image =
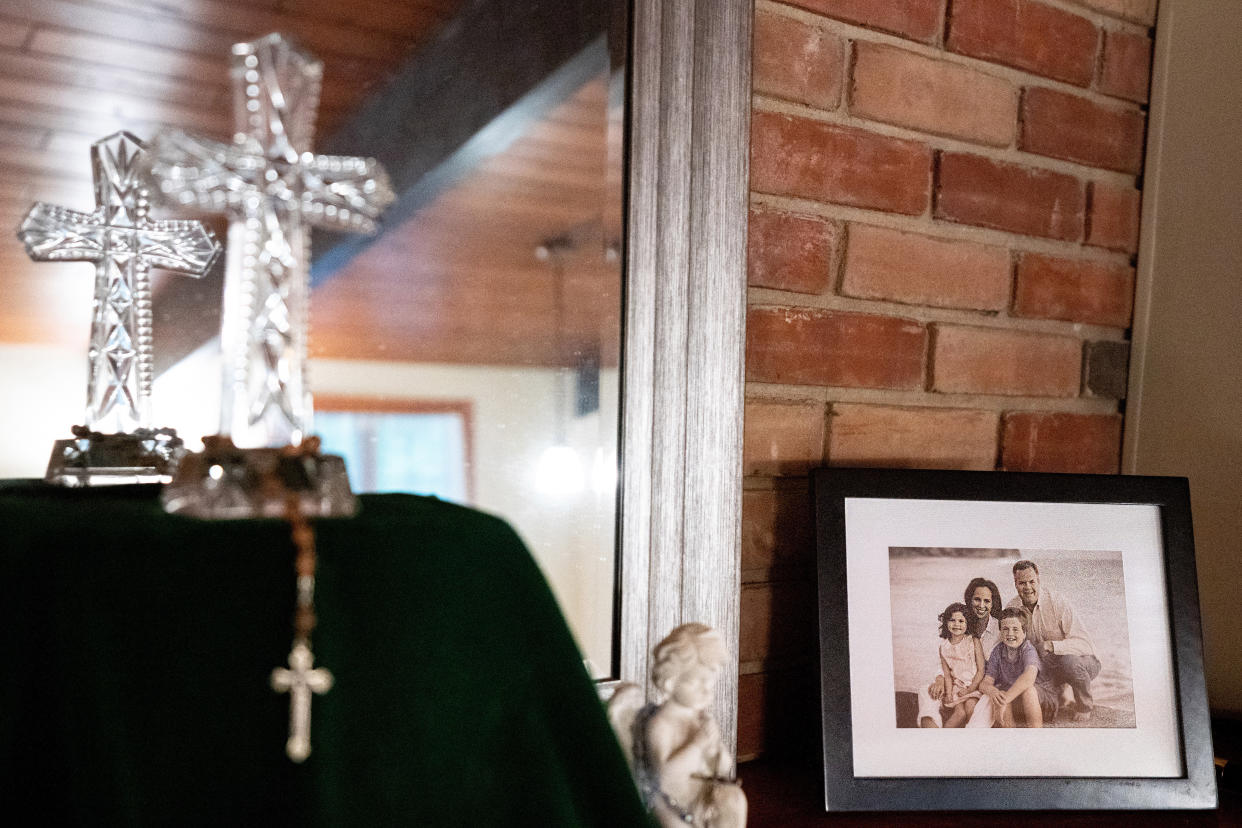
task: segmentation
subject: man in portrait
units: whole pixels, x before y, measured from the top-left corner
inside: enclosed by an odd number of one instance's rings
[[[1038,565],[1031,560],[1018,560],[1012,568],[1017,596],[1008,603],[1008,607],[1024,607],[1031,615],[1029,637],[1041,659],[1044,671],[1057,687],[1068,685],[1072,691],[1073,702],[1070,708],[1074,722],[1089,722],[1094,706],[1091,683],[1100,673],[1101,663],[1087,631],[1071,602],[1064,596],[1041,587]],[[1046,720],[1054,719],[1057,711],[1053,708],[1042,711]]]

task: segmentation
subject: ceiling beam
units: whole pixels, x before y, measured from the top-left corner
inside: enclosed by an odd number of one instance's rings
[[[606,37],[614,4],[591,0],[471,0],[401,70],[321,147],[325,153],[373,156],[386,167],[399,200],[383,215],[384,228],[395,227],[484,159],[503,150],[550,109],[609,64]],[[314,244],[312,283],[317,284],[339,270],[376,238],[319,233]]]

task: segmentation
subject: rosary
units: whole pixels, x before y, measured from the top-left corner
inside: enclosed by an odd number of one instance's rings
[[[274,691],[290,693],[290,734],[286,744],[286,753],[292,761],[299,763],[305,760],[311,752],[310,735],[312,694],[325,694],[333,686],[333,676],[326,668],[313,668],[314,657],[310,647],[310,635],[316,624],[314,596],[316,562],[315,533],[301,506],[297,490],[285,492],[285,517],[291,527],[291,537],[296,550],[295,562],[297,598],[293,625],[294,629],[293,646],[288,658],[288,668],[278,667],[272,671],[270,682]],[[319,442],[317,438],[310,438],[301,445],[283,450],[289,458],[302,459],[317,455]]]

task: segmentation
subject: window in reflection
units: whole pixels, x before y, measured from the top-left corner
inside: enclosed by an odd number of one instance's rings
[[[378,492],[413,492],[459,503],[469,503],[467,480],[467,444],[469,405],[461,405],[458,410],[417,410],[429,406],[413,405],[409,411],[325,410],[322,402],[315,418],[315,432],[321,438],[324,452],[341,455],[345,460],[351,486],[355,493]]]

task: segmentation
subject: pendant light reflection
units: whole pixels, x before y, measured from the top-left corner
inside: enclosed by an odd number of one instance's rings
[[[571,497],[583,491],[586,478],[579,453],[568,445],[555,444],[544,448],[537,467],[535,484],[538,491],[545,496],[557,498]]]
[[[615,492],[617,477],[615,460],[601,446],[589,447],[593,439],[582,439],[583,418],[599,410],[599,358],[597,348],[565,347],[565,259],[578,245],[572,234],[544,241],[535,249],[536,258],[551,265],[554,315],[552,335],[556,369],[552,379],[553,431],[552,443],[543,449],[536,464],[534,484],[537,492],[548,499],[569,500],[591,491],[597,495],[610,495]]]
[[[579,451],[565,444],[554,444],[544,449],[537,464],[535,482],[537,491],[544,496],[555,498],[568,498],[583,493],[589,485],[593,495],[608,496],[614,494],[618,478],[616,465],[604,448],[598,446],[594,451],[588,474]]]

